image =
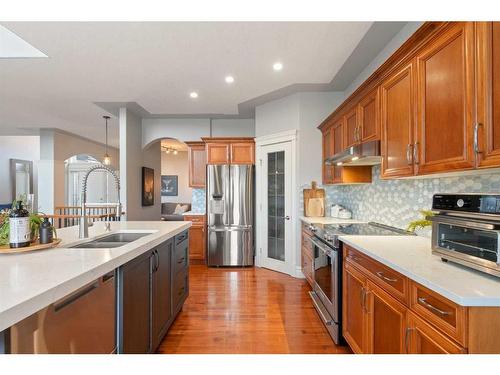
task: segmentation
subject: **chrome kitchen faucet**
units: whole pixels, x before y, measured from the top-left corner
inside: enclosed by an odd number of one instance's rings
[[[97,170],[103,170],[109,172],[114,178],[116,186],[118,192],[117,213],[118,217],[122,216],[121,215],[120,190],[120,180],[115,170],[114,170],[109,167],[102,164],[97,164],[97,165],[90,167],[85,174],[83,178],[82,186],[81,205],[81,214],[79,224],[79,238],[81,239],[89,237],[88,232],[88,228],[89,226],[87,218],[86,210],[87,190],[87,186],[89,175],[93,172]]]

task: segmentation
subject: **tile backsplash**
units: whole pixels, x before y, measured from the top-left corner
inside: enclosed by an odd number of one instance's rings
[[[419,210],[431,208],[433,193],[500,193],[500,174],[497,170],[490,174],[473,175],[453,177],[395,180],[380,180],[380,166],[375,166],[372,170],[372,183],[361,185],[325,186],[326,194],[326,214],[330,213],[328,207],[332,204],[339,204],[353,212],[353,218],[365,221],[373,221],[405,229],[409,222],[421,217]]]
[[[206,191],[205,189],[193,188],[192,191],[192,212],[200,213],[204,213],[206,210]]]

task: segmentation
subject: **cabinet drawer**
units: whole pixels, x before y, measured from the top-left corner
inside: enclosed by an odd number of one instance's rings
[[[302,226],[302,232],[311,237],[315,234],[309,229],[309,224],[303,223]]]
[[[205,223],[205,216],[203,215],[184,215],[184,221],[190,221],[194,223]]]
[[[443,332],[465,346],[466,316],[466,308],[458,305],[442,296],[412,281],[410,283],[410,308],[430,323],[434,325]]]
[[[176,246],[174,251],[173,262],[172,266],[174,275],[188,266],[188,243],[189,242],[185,241],[179,245]]]
[[[303,248],[302,255],[302,271],[306,279],[312,287],[313,285],[313,274],[312,261],[312,257],[310,257],[305,253]]]
[[[306,233],[302,232],[302,251],[306,252],[308,256],[312,258],[313,256],[314,251],[313,250],[313,244],[312,244],[310,236],[309,237]]]
[[[172,306],[175,311],[179,305],[183,303],[188,294],[188,273],[186,268],[186,272],[181,272],[174,276],[173,286],[172,291]]]
[[[188,232],[187,230],[175,236],[175,246],[181,245],[180,244],[188,239]]]
[[[344,244],[344,254],[347,259],[356,266],[362,268],[372,280],[400,301],[407,305],[409,300],[409,279],[390,268],[363,254]]]

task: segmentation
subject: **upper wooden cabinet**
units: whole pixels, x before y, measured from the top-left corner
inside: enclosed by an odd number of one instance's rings
[[[249,142],[237,142],[231,143],[230,148],[230,164],[255,164],[255,145],[253,141]]]
[[[224,143],[206,142],[206,150],[207,164],[229,164],[230,160],[230,143]]]
[[[359,129],[358,134],[361,142],[379,139],[380,137],[380,118],[379,88],[376,88],[364,97],[360,102],[358,106]]]
[[[207,164],[255,164],[255,143],[253,138],[202,138],[206,145]]]
[[[371,166],[347,166],[345,167],[323,163],[323,184],[351,184],[370,183],[372,178]],[[344,150],[345,142],[345,133],[346,127],[344,122],[345,118],[341,118],[332,122],[331,126],[323,129],[323,159],[331,156]]]
[[[359,143],[360,139],[358,119],[357,107],[354,107],[344,115],[344,121],[345,139],[343,148],[347,148],[358,143]]]
[[[414,117],[413,88],[413,64],[409,63],[396,70],[382,83],[380,88],[381,96],[382,160],[382,177],[405,176],[410,176],[414,174],[413,161]]]
[[[474,24],[470,22],[457,22],[451,24],[417,52],[416,59],[417,81],[417,134],[414,146],[414,162],[417,167],[416,173],[422,174],[474,168],[475,160],[473,147],[474,79]]]
[[[476,75],[477,79],[477,121],[474,127],[474,131],[476,136],[476,141],[474,144],[479,168],[492,167],[500,166],[500,22],[476,22],[477,52],[476,65],[477,71]]]
[[[500,167],[500,72],[500,22],[427,22],[413,35],[343,103],[318,127],[323,131],[339,120],[343,125],[343,148],[380,137],[381,141],[382,164],[381,171],[382,178],[398,178],[482,168]],[[340,171],[333,170],[333,182],[339,179]]]
[[[322,139],[323,145],[323,160],[333,155],[333,135],[332,128],[330,127],[324,130]],[[326,164],[328,163],[323,162],[323,184],[332,184],[334,181],[334,167],[331,165]]]
[[[205,143],[200,141],[201,142],[186,142],[188,149],[189,176],[189,186],[193,188],[204,188],[206,184],[206,150]]]

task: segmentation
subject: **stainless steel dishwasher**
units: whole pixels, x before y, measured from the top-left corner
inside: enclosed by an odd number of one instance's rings
[[[16,324],[10,328],[10,353],[55,353],[59,354],[94,353],[114,353],[116,349],[115,319],[116,308],[115,274],[114,271],[90,283]]]

